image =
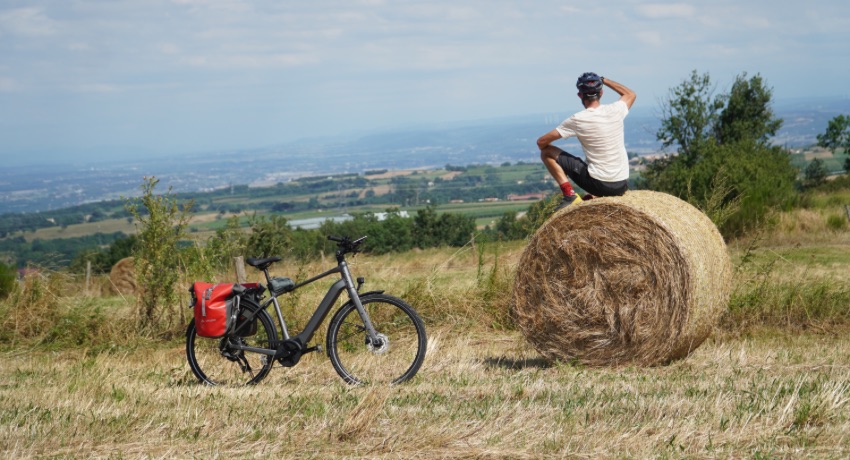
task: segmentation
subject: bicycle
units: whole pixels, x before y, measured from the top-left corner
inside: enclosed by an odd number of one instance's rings
[[[269,267],[281,257],[249,258],[246,263],[264,273],[270,297],[263,301],[266,287],[261,284],[239,285],[239,308],[232,332],[221,338],[211,339],[196,335],[194,318],[189,324],[186,333],[186,352],[191,370],[200,381],[208,385],[257,384],[266,377],[276,362],[285,367],[295,366],[304,354],[322,350],[319,345],[307,346],[344,290],[350,298],[336,311],[329,324],[326,339],[327,353],[336,372],[349,384],[397,384],[408,380],[416,374],[424,361],[427,340],[423,321],[414,309],[402,299],[385,294],[382,290],[359,292],[366,279],[359,277],[355,286],[345,255],[359,253],[359,246],[367,237],[356,238],[327,236],[329,240],[337,242],[336,267],[296,284],[289,278],[269,276]],[[332,284],[302,331],[291,337],[277,298],[333,274],[339,274],[341,279]],[[280,336],[266,308],[273,305],[281,331]]]

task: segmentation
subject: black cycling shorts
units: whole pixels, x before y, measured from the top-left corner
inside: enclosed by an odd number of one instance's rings
[[[628,189],[628,180],[612,182],[601,181],[590,176],[588,172],[588,166],[583,160],[564,151],[558,156],[557,162],[572,181],[588,193],[598,197],[611,196],[622,196]]]

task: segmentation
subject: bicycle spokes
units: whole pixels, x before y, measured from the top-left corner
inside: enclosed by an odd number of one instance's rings
[[[403,382],[413,376],[421,365],[425,354],[425,341],[424,326],[411,307],[399,299],[384,295],[370,295],[361,299],[364,310],[371,320],[378,334],[375,338],[370,337],[357,309],[353,303],[348,303],[340,309],[331,321],[327,340],[328,352],[332,362],[339,375],[348,382],[353,384],[370,383],[374,384]]]

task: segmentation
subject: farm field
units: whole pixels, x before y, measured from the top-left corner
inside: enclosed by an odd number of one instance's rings
[[[366,276],[368,289],[386,289],[409,300],[426,319],[430,348],[423,368],[412,381],[395,387],[349,387],[337,376],[325,355],[308,354],[296,368],[277,368],[257,387],[216,388],[199,385],[186,365],[180,318],[172,338],[143,337],[126,330],[132,299],[69,291],[61,301],[74,307],[78,314],[34,341],[4,340],[0,353],[0,449],[11,458],[423,458],[847,458],[850,454],[850,298],[845,279],[850,267],[850,239],[846,231],[826,234],[802,246],[773,245],[770,239],[757,246],[741,241],[729,246],[737,270],[732,305],[711,338],[687,358],[661,367],[594,368],[544,361],[509,324],[506,301],[523,242],[491,243],[479,248],[436,249],[381,256],[358,255],[353,261],[354,274]],[[282,304],[296,331],[306,321],[307,307],[322,297],[323,285]],[[302,264],[279,264],[276,275],[299,277],[323,267],[320,260]],[[82,331],[74,317],[103,317]],[[787,296],[760,293],[758,285]]]
[[[250,215],[282,215],[291,222],[304,219],[341,217],[346,214],[380,212],[393,208],[408,212],[411,216],[428,204],[427,194],[441,189],[438,212],[461,213],[474,217],[480,229],[497,220],[507,211],[521,212],[526,210],[534,201],[510,201],[505,194],[511,188],[534,182],[533,191],[551,193],[557,191],[557,187],[548,178],[541,163],[493,166],[474,166],[457,171],[437,170],[402,170],[356,176],[361,181],[355,186],[349,183],[353,179],[351,174],[318,178],[305,178],[295,182],[262,188],[236,187],[215,192],[190,194],[180,197],[181,201],[195,200],[189,227],[190,231],[205,235],[225,226],[228,217],[239,215],[242,226],[247,226]],[[27,241],[78,238],[99,233],[121,232],[128,235],[137,232],[133,220],[126,215],[123,202],[97,204],[98,219],[78,215],[79,222],[59,224],[46,212],[41,227],[24,229],[20,228],[10,229],[8,235],[0,239],[22,237]],[[397,189],[406,190],[410,197],[400,201],[384,200],[363,200],[370,192],[375,197],[383,197]],[[320,191],[313,192],[289,190],[314,186]],[[404,178],[409,184],[399,185],[390,181]],[[414,194],[422,194],[422,200],[414,199]],[[448,202],[446,195],[459,198]],[[312,199],[314,204],[309,209],[305,208]],[[273,209],[275,205],[282,206],[281,210]],[[53,224],[43,224],[52,218]]]
[[[123,219],[110,219],[91,223],[73,224],[66,227],[51,227],[39,229],[34,232],[22,232],[21,235],[29,242],[39,239],[46,240],[80,237],[97,233],[105,233],[122,232],[128,235],[135,234],[137,230],[132,222],[125,218]],[[533,201],[518,201],[516,202],[497,202],[448,204],[438,207],[440,212],[460,213],[472,216],[476,219],[476,224],[481,230],[487,225],[492,226],[506,212],[525,212]],[[225,226],[227,217],[217,213],[201,212],[194,214],[189,224],[189,228],[195,238],[209,236],[216,230]],[[341,209],[335,212],[303,212],[286,214],[287,221],[295,221],[301,219],[338,217],[350,212],[364,213],[371,212],[384,212],[388,207],[372,205],[348,209]],[[418,207],[405,208],[409,215],[414,216]],[[246,225],[250,214],[242,214],[241,221]]]
[[[392,387],[347,387],[335,374],[327,359],[310,355],[295,369],[277,369],[256,387],[214,388],[198,385],[187,370],[181,345],[132,347],[105,353],[72,350],[59,353],[6,351],[2,361],[3,415],[0,446],[9,458],[268,458],[610,458],[846,458],[850,453],[850,342],[835,334],[764,334],[753,337],[709,341],[688,359],[660,368],[591,369],[544,363],[515,333],[435,327],[430,330],[429,354],[421,373],[410,383]]]

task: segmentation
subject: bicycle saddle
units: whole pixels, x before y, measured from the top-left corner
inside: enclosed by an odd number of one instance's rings
[[[253,257],[249,258],[245,261],[248,265],[261,269],[265,269],[273,263],[282,260],[279,256],[273,256],[265,258],[258,259]]]

